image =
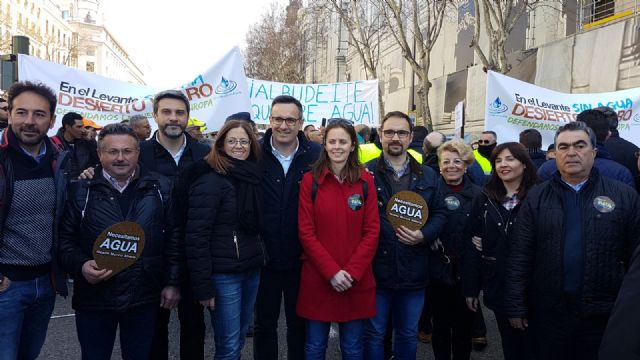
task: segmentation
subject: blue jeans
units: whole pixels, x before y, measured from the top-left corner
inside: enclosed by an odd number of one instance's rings
[[[0,293],[0,360],[30,359],[37,359],[45,340],[49,321],[53,311],[55,302],[55,293],[52,287],[49,274],[35,279],[24,281],[12,281],[8,289]]]
[[[384,360],[384,339],[390,312],[392,315],[394,333],[393,346],[394,360],[415,360],[417,351],[417,335],[418,323],[424,303],[425,289],[415,290],[398,290],[376,289],[376,316],[368,320],[365,326],[364,343],[365,359],[372,360]]]
[[[340,347],[343,360],[363,360],[363,349],[362,338],[364,330],[364,324],[365,320],[354,320],[349,322],[339,323]],[[331,323],[311,320],[307,320],[306,329],[305,360],[324,360],[325,357]]]
[[[214,333],[215,351],[214,359],[229,359],[236,360],[240,359],[242,349],[244,345],[246,332],[253,319],[253,312],[260,279],[260,270],[234,274],[213,274],[213,280],[215,291],[215,306],[211,312],[212,324]]]
[[[157,304],[139,307],[125,312],[76,310],[76,323],[78,338],[81,346],[82,360],[110,360],[114,345],[117,327],[120,326],[120,346],[123,360],[149,359],[157,310]]]

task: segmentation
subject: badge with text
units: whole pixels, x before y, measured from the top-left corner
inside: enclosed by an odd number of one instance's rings
[[[596,209],[600,212],[603,213],[607,213],[612,212],[615,208],[615,203],[613,200],[606,196],[599,196],[594,199],[593,204]]]
[[[420,229],[426,224],[428,217],[428,207],[423,197],[414,192],[408,191],[400,191],[392,196],[387,204],[386,211],[387,218],[396,230],[399,226],[403,225],[413,231]]]
[[[361,194],[355,194],[348,197],[348,205],[352,210],[356,211],[362,208],[363,203]]]
[[[449,196],[444,199],[447,209],[452,211],[458,209],[460,206],[460,200],[456,197],[452,195],[450,196]]]
[[[139,224],[132,222],[121,222],[113,225],[103,231],[96,240],[93,247],[93,254],[98,268],[112,270],[114,275],[120,272],[133,264],[141,255],[143,251],[145,239],[144,232]]]

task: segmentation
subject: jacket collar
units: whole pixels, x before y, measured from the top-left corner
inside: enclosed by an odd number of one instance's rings
[[[305,138],[303,131],[298,131],[297,137],[298,141],[298,151],[294,155],[294,157],[300,153],[309,151],[312,146],[310,141]],[[273,149],[271,145],[271,141],[273,130],[269,128],[265,133],[264,138],[263,136],[262,142],[263,152],[266,153],[271,154]]]

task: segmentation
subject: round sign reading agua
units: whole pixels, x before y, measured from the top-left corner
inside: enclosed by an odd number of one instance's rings
[[[94,244],[93,249],[94,260],[100,269],[112,270],[114,275],[120,272],[133,264],[141,255],[143,251],[145,242],[144,230],[139,224],[132,222],[121,222],[113,225],[106,229],[99,235]]]
[[[426,224],[429,215],[427,203],[422,196],[414,192],[408,191],[400,191],[392,196],[387,204],[386,211],[387,218],[396,230],[399,226],[403,225],[413,231],[420,229]]]

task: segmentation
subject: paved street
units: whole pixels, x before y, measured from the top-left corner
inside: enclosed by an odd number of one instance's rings
[[[75,321],[71,307],[71,298],[63,299],[58,297],[55,310],[49,326],[49,332],[40,359],[60,359],[71,360],[80,358],[79,344],[76,336]],[[496,324],[490,311],[486,311],[485,315],[491,344],[482,352],[472,352],[472,360],[498,360],[502,358]],[[179,353],[177,316],[174,311],[172,315],[171,326],[170,359],[179,359]],[[327,359],[340,359],[336,332],[332,330]],[[210,322],[207,315],[206,355],[208,359],[213,359],[213,346]],[[420,344],[417,359],[422,360],[433,359],[431,345]],[[243,353],[243,359],[252,359],[252,339],[248,337]],[[116,344],[112,359],[120,360],[118,340]],[[281,346],[280,359],[286,359],[286,350]],[[284,344],[285,340],[284,331],[280,331],[280,344]],[[284,329],[284,318],[282,316],[280,330]]]

